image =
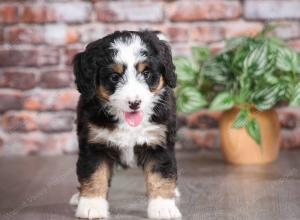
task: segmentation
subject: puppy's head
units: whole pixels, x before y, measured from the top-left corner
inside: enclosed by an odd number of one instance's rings
[[[116,32],[101,39],[91,43],[87,46],[85,51],[76,55],[74,59],[74,72],[78,89],[84,99],[90,99],[97,97],[104,105],[110,113],[119,119],[125,121],[131,126],[138,126],[146,115],[150,115],[155,104],[159,99],[161,93],[166,87],[173,88],[176,86],[176,81],[175,68],[172,62],[172,57],[169,47],[164,41],[160,40],[154,32],[133,32],[126,31],[122,32]]]

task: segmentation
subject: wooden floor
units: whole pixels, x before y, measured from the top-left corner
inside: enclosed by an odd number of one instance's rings
[[[281,153],[279,161],[275,163],[263,166],[236,167],[224,164],[219,153],[215,152],[202,152],[178,153],[179,181],[179,188],[182,195],[179,204],[184,219],[210,220],[214,219],[227,220],[300,220],[300,151],[286,151]],[[0,220],[51,220],[74,219],[74,207],[69,206],[68,201],[70,197],[76,190],[75,164],[76,156],[62,156],[58,157],[0,158]],[[146,209],[147,201],[144,195],[144,186],[142,172],[136,169],[126,170],[118,170],[113,180],[110,196],[111,219],[125,219],[130,220],[146,218]]]

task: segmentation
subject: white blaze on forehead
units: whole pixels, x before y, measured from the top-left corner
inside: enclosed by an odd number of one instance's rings
[[[139,62],[143,61],[146,57],[141,54],[141,51],[146,50],[146,46],[138,35],[132,34],[131,37],[126,39],[127,40],[119,39],[117,40],[112,43],[112,48],[118,51],[114,59],[117,64],[118,63],[126,64],[128,68],[132,67]]]
[[[139,36],[135,34],[131,34],[128,38],[119,38],[112,42],[111,47],[116,52],[113,58],[115,63],[124,64],[126,67],[124,73],[122,74],[122,78],[116,86],[115,92],[110,96],[109,105],[109,112],[117,118],[120,119],[120,124],[128,129],[129,125],[127,120],[124,114],[126,112],[132,112],[129,103],[137,100],[140,101],[140,106],[139,111],[141,111],[143,116],[142,120],[140,122],[139,127],[141,127],[146,123],[147,123],[150,117],[153,113],[153,108],[155,104],[159,97],[155,96],[150,90],[149,87],[142,74],[139,74],[136,68],[137,64],[146,60],[147,58],[144,51],[148,51],[146,45]]]

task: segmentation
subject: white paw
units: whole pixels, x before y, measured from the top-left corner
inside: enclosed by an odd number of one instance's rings
[[[69,201],[70,206],[71,205],[75,205],[73,206],[78,205],[79,199],[79,192],[78,192],[74,194],[73,194]]]
[[[181,195],[180,191],[179,190],[177,186],[174,191],[175,197],[179,198]]]
[[[152,219],[166,219],[181,218],[182,215],[181,214],[175,203],[175,200],[173,199],[166,199],[159,197],[158,198],[152,199],[149,200],[148,208],[147,213],[148,211],[148,217]]]
[[[109,214],[109,206],[107,201],[106,200],[106,199],[99,197],[90,198],[86,197],[80,197],[79,200],[78,205],[75,216],[78,218],[96,219],[103,218],[108,218]]]

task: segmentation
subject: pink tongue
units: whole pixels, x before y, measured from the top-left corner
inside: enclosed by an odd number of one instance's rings
[[[125,119],[128,124],[133,127],[134,127],[138,126],[141,122],[143,117],[143,112],[139,111],[140,112],[124,112]]]

